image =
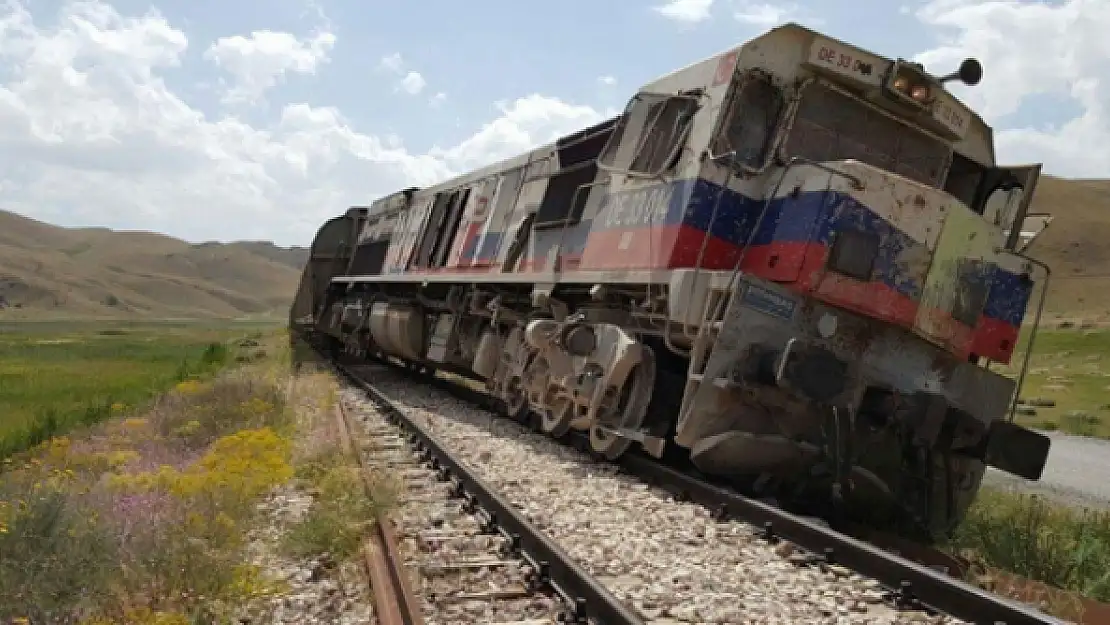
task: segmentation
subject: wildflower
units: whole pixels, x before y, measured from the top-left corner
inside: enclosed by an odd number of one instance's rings
[[[200,430],[201,424],[199,420],[194,419],[174,429],[171,433],[176,436],[183,437],[188,437]]]
[[[202,385],[196,380],[190,379],[178,383],[175,387],[175,391],[183,395],[193,395],[199,393],[202,389]]]

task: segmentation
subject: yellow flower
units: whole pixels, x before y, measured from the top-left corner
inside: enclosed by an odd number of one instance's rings
[[[147,425],[147,420],[144,418],[133,417],[127,419],[123,421],[123,427],[130,429],[139,429]]]

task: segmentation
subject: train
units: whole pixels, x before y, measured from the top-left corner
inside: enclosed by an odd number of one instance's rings
[[[318,229],[289,314],[291,333],[348,359],[386,358],[423,373],[442,371],[482,383],[507,418],[536,418],[542,431],[556,438],[579,431],[597,457],[613,462],[631,451],[661,458],[678,455],[704,475],[758,495],[806,504],[876,528],[933,542],[953,533],[978,495],[987,466],[1029,480],[1039,480],[1051,445],[1047,436],[1015,423],[1015,406],[1046,295],[1050,268],[1025,252],[1048,218],[1029,212],[1041,164],[998,166],[991,126],[946,88],[953,81],[976,85],[984,68],[973,58],[940,76],[909,60],[886,57],[791,22],[641,86],[620,114],[510,158],[426,188],[407,187],[331,218]],[[1017,349],[1025,325],[1027,349]]]

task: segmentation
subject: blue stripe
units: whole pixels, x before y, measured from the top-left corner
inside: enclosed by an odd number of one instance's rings
[[[821,190],[789,195],[772,200],[752,244],[757,246],[780,242],[817,242],[827,246],[838,230],[854,229],[877,233],[881,244],[875,268],[876,279],[902,294],[919,302],[926,276],[923,271],[911,272],[909,266],[926,267],[925,263],[903,262],[914,255],[928,256],[926,247],[850,196],[833,191]],[[691,180],[687,179],[611,193],[604,198],[596,221],[600,229],[615,228],[627,229],[657,225],[687,225],[738,246],[746,244],[765,202],[732,190],[703,179]],[[991,287],[983,312],[985,316],[1018,326],[1023,318],[1032,287],[1023,283],[1019,276],[994,265],[983,278],[990,281]],[[659,219],[658,209],[665,203],[665,218]]]
[[[1018,274],[1009,271],[995,265],[990,268],[990,291],[987,302],[983,311],[983,315],[988,318],[997,319],[1014,326],[1020,326],[1026,313],[1026,308],[1033,291],[1033,281]]]

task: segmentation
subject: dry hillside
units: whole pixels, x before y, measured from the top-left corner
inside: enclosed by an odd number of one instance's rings
[[[1052,223],[1027,251],[1030,255],[1049,264],[1053,272],[1047,309],[1053,313],[1068,316],[1073,314],[1087,317],[1110,318],[1110,180],[1066,180],[1043,176],[1037,187],[1031,212],[1051,213],[1054,217]]]
[[[266,242],[205,243],[197,245],[157,233],[112,231],[104,228],[66,229],[0,210],[0,309],[0,318],[47,316],[231,317],[285,315],[308,253],[304,248],[283,249]]]

